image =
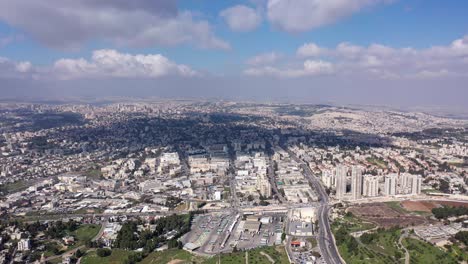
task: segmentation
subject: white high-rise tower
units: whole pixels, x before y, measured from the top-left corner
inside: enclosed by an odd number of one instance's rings
[[[346,182],[347,168],[344,166],[341,165],[336,168],[336,175],[335,179],[336,185],[336,197],[339,199],[343,198],[346,193]]]
[[[384,190],[386,195],[388,196],[392,195],[396,195],[397,177],[397,175],[395,174],[390,174],[385,177],[385,183]]]
[[[377,176],[365,176],[363,180],[363,195],[367,197],[374,197],[378,196],[379,184],[379,177]]]
[[[359,199],[362,197],[362,174],[361,169],[357,166],[353,166],[352,168],[351,181],[352,179],[351,186],[352,197],[354,200]]]
[[[417,195],[421,193],[422,177],[419,175],[413,175],[412,179],[411,190],[411,194],[413,195]]]

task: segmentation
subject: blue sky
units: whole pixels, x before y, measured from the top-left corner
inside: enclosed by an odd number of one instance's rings
[[[400,83],[424,86],[435,79],[449,81],[456,90],[465,81],[468,63],[468,2],[455,0],[250,0],[243,1],[229,0],[162,0],[158,1],[142,0],[127,2],[123,0],[104,0],[98,3],[86,0],[67,1],[51,0],[0,0],[0,58],[1,79],[39,85],[49,82],[60,83],[66,88],[71,80],[118,81],[123,78],[132,79],[137,87],[139,79],[149,79],[156,82],[164,78],[179,78],[188,82],[203,82],[204,86],[211,77],[214,83],[225,82],[235,77],[254,84],[263,78],[274,78],[283,83],[296,83],[300,80],[302,85],[319,84],[325,78],[346,79],[385,86]],[[323,82],[336,89],[339,83]]]
[[[180,10],[189,10],[201,12],[200,16],[209,21],[220,36],[231,44],[233,50],[223,51],[197,48],[189,45],[166,47],[122,48],[95,41],[85,42],[79,51],[67,52],[48,47],[29,36],[23,29],[8,25],[6,21],[0,20],[0,37],[6,37],[17,34],[24,38],[0,48],[0,56],[16,60],[27,60],[39,64],[48,64],[59,58],[68,57],[74,58],[81,57],[88,57],[93,50],[104,48],[117,48],[121,51],[136,53],[162,53],[178,61],[194,66],[216,70],[230,64],[241,64],[250,57],[266,51],[277,51],[293,55],[298,46],[311,41],[327,47],[334,46],[344,41],[360,45],[368,45],[374,43],[379,43],[395,47],[408,47],[423,48],[435,45],[445,45],[456,39],[468,34],[468,2],[455,0],[442,1],[436,0],[417,0],[397,1],[392,4],[375,6],[327,26],[306,32],[296,33],[283,32],[272,27],[267,21],[263,21],[260,27],[252,32],[242,33],[232,32],[219,16],[220,12],[228,7],[240,4],[245,4],[251,7],[256,6],[248,1],[241,1],[185,0],[180,2]]]

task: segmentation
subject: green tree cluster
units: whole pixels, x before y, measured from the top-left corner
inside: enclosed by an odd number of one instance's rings
[[[448,218],[454,216],[459,216],[468,215],[468,207],[457,207],[443,206],[445,207],[438,208],[434,208],[433,207],[432,212],[437,219],[443,219]]]
[[[136,221],[132,221],[126,222],[118,233],[117,238],[114,244],[115,247],[127,250],[134,250],[139,248],[143,248],[142,257],[146,256],[157,248],[168,242],[168,248],[182,248],[182,244],[178,240],[182,235],[190,231],[191,225],[191,220],[194,214],[190,213],[189,215],[173,215],[157,219],[150,223],[156,226],[154,231],[146,230],[139,232],[137,227],[140,222]],[[167,234],[175,231],[175,233],[168,241]],[[135,256],[135,258],[139,258],[141,256]]]
[[[456,239],[462,242],[466,245],[468,245],[468,231],[462,231],[458,232],[455,236]]]

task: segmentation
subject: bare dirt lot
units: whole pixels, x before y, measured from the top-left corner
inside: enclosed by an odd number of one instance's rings
[[[381,227],[385,228],[389,228],[394,226],[398,226],[403,227],[417,225],[425,223],[426,221],[424,217],[414,215],[395,210],[384,203],[374,203],[370,204],[364,204],[352,207],[348,210],[358,217],[363,219],[374,223]]]
[[[468,207],[468,203],[466,202],[443,201],[402,201],[401,204],[403,208],[409,211],[414,211],[431,212],[432,209],[435,208],[443,206],[453,206],[457,207],[461,206]]]
[[[409,211],[416,211],[427,212],[431,212],[432,209],[437,207],[437,205],[431,202],[423,201],[402,201],[401,204],[403,208]]]

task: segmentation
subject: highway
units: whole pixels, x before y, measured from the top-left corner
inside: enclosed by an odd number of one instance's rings
[[[319,197],[320,205],[317,213],[318,217],[319,229],[319,234],[317,238],[320,250],[323,257],[326,263],[335,264],[342,264],[343,262],[340,256],[336,245],[334,239],[331,229],[328,215],[329,213],[328,196],[323,187],[317,178],[313,174],[309,167],[301,160],[295,155],[295,153],[286,148],[287,149],[291,157],[301,164],[305,176],[310,183],[316,190]]]
[[[237,212],[240,206],[240,202],[238,196],[237,197],[236,184],[237,186],[236,177],[235,179],[236,175],[235,174],[229,173],[228,176],[230,186],[231,200],[232,209],[236,212]],[[235,171],[235,169],[232,160],[229,165],[229,171]]]

